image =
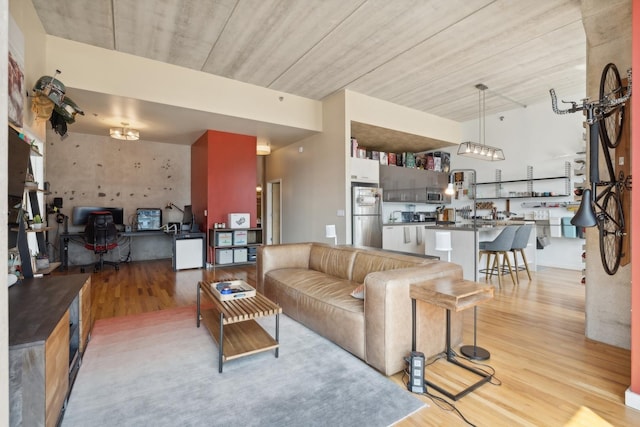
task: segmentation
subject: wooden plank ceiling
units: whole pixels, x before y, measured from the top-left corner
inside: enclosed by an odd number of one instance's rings
[[[548,99],[548,91],[552,86],[561,94],[584,93],[586,50],[579,0],[393,0],[114,0],[108,1],[32,0],[47,34],[173,64],[297,95],[319,100],[341,89],[346,89],[461,122],[478,117],[477,84],[483,83],[489,87],[486,98],[486,114],[517,108]]]

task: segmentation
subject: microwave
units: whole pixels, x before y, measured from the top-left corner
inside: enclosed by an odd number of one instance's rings
[[[442,192],[438,191],[431,190],[427,190],[426,198],[427,202],[440,202],[444,201],[444,196]]]

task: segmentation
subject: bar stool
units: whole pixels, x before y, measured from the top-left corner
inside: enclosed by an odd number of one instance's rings
[[[511,251],[518,226],[506,226],[493,241],[487,241],[479,242],[479,255],[481,258],[483,254],[487,254],[487,266],[485,270],[485,277],[487,281],[489,274],[494,275],[494,271],[498,276],[499,285],[501,288],[502,282],[501,277],[504,272],[504,264],[506,263],[514,285],[517,283],[511,265],[507,252]],[[502,253],[502,262],[501,264],[499,258]],[[493,255],[493,262],[490,261]],[[488,267],[491,263],[491,268]]]
[[[519,279],[518,274],[519,270],[526,269],[529,280],[531,280],[531,276],[526,257],[524,250],[527,247],[530,235],[533,228],[533,224],[526,224],[519,227],[515,234],[514,240],[511,248],[511,252],[513,253],[514,264],[514,268],[517,282],[519,283]],[[520,252],[524,263],[524,267],[518,267],[517,253]]]

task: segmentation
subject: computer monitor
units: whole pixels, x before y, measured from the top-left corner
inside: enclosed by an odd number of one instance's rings
[[[191,205],[185,205],[184,208],[182,223],[183,224],[192,224],[193,220],[193,216],[192,207]]]
[[[138,208],[136,212],[137,222],[137,230],[142,231],[159,230],[162,226],[162,213],[161,209],[157,208]]]
[[[72,224],[76,226],[86,226],[88,221],[89,216],[91,212],[102,211],[107,211],[111,213],[113,217],[113,221],[115,225],[120,225],[124,224],[124,217],[123,208],[105,207],[96,207],[78,206],[74,206],[72,212]]]

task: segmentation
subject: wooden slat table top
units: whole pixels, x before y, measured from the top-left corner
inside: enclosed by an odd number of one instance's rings
[[[411,285],[410,290],[410,298],[426,302],[456,312],[461,311],[485,302],[493,298],[494,294],[494,286],[483,284],[477,282],[459,279],[447,278],[440,278],[422,282]]]
[[[282,313],[282,308],[261,294],[257,293],[254,297],[243,298],[235,300],[225,301],[221,301],[215,296],[211,290],[211,284],[216,282],[212,282],[200,281],[200,288],[207,294],[219,313],[222,313],[224,317],[223,324],[230,324],[245,321],[262,317],[270,316]]]

